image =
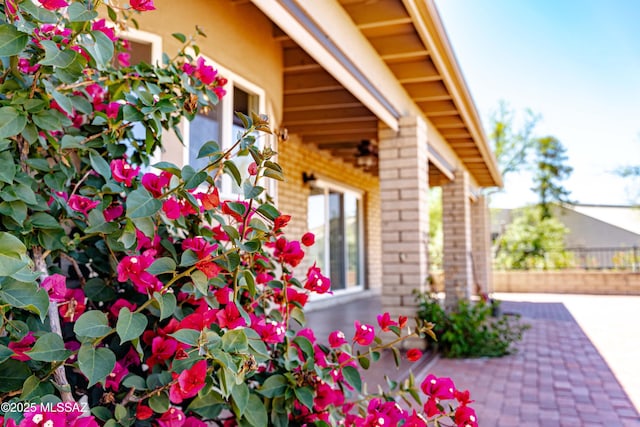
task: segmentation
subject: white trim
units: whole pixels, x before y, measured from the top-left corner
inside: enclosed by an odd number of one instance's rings
[[[122,31],[118,33],[118,37],[128,40],[134,41],[140,43],[147,43],[151,45],[151,62],[157,64],[162,62],[162,55],[163,51],[162,44],[163,38],[159,35],[145,31],[136,29],[127,29],[129,30]]]
[[[311,186],[317,188],[327,189],[332,189],[340,191],[344,193],[351,193],[355,195],[361,199],[365,191],[354,187],[351,187],[341,182],[330,179],[328,178],[322,177],[320,178],[316,178],[316,180],[310,182]]]

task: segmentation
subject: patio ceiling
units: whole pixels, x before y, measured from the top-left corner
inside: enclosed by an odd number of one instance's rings
[[[493,155],[490,151],[477,114],[433,4],[431,0],[338,0],[338,2],[416,106],[422,111],[481,187],[502,185]],[[283,125],[292,133],[296,133],[306,142],[315,144],[350,162],[355,162],[359,144],[365,139],[376,143],[380,116],[372,111],[333,76],[331,70],[321,65],[286,33],[276,26],[274,31],[283,46],[284,84]],[[432,185],[440,185],[452,171],[440,171],[436,166],[443,166],[432,158],[430,178]],[[370,82],[379,93],[384,93],[385,83]],[[323,34],[331,43],[331,33]]]

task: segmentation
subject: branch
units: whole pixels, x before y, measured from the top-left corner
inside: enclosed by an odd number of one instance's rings
[[[67,379],[64,364],[56,368],[53,375],[54,377],[54,381],[58,386],[63,402],[75,402],[70,385]],[[58,304],[50,299],[48,313],[51,331],[56,334],[62,337],[62,333],[58,309]],[[41,247],[33,247],[33,255],[36,271],[43,273],[43,279],[49,276],[44,255]]]

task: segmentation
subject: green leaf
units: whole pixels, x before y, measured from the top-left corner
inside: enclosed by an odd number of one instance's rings
[[[149,273],[153,275],[159,275],[164,273],[168,273],[175,272],[176,268],[176,263],[171,258],[167,257],[163,257],[155,260],[146,270]]]
[[[173,315],[177,306],[176,296],[172,293],[167,293],[163,295],[156,292],[155,291],[154,296],[159,305],[160,311],[160,321]]]
[[[24,202],[20,201],[14,201],[10,202],[4,202],[0,203],[0,214],[10,217],[16,221],[19,225],[23,225],[27,217],[27,206]]]
[[[39,315],[40,318],[43,322],[48,312],[49,302],[48,292],[34,283],[27,283],[15,281],[4,282],[0,291],[0,299],[15,307],[27,310]]]
[[[18,31],[13,25],[7,24],[2,24],[0,27],[0,57],[5,56],[11,56],[19,54],[27,45],[29,38],[27,34]]]
[[[278,164],[268,161],[263,163],[265,168],[263,172],[264,176],[272,178],[280,181],[284,181],[284,175],[282,169]]]
[[[297,336],[293,341],[302,351],[308,360],[313,360],[315,356],[315,352],[311,343],[308,339],[302,336]]]
[[[208,295],[209,286],[209,282],[207,276],[202,272],[198,270],[194,270],[190,276],[192,280],[198,291],[204,295]]]
[[[91,31],[90,36],[83,37],[83,46],[94,60],[98,69],[103,70],[109,66],[113,57],[114,51],[114,47],[113,43],[106,34],[101,31],[95,30],[97,31]]]
[[[61,229],[59,222],[52,216],[46,213],[42,212],[35,212],[30,218],[29,222],[33,227],[43,229]]]
[[[154,412],[160,413],[164,413],[168,411],[170,403],[169,398],[165,391],[154,395],[149,399],[149,405]]]
[[[70,49],[61,50],[56,43],[50,40],[42,40],[41,43],[45,51],[45,56],[39,63],[46,66],[52,66],[62,68],[66,68],[72,65],[78,53]]]
[[[258,207],[257,211],[268,219],[273,220],[279,216],[280,216],[280,213],[273,205],[266,203]]]
[[[81,2],[72,2],[67,9],[70,22],[84,22],[91,21],[99,15],[96,11],[87,9],[86,5]]]
[[[46,23],[53,24],[57,23],[57,14],[37,5],[33,2],[26,1],[28,2],[20,2],[20,9],[28,13],[32,16],[38,21],[42,23]]]
[[[14,108],[10,106],[6,106],[1,108],[0,109],[0,139],[11,137],[21,133],[27,124],[27,120],[25,116],[21,114]]]
[[[226,332],[222,337],[222,345],[224,350],[230,353],[244,353],[248,351],[248,340],[246,335],[243,329],[234,329]]]
[[[31,359],[45,362],[64,361],[73,353],[64,347],[64,343],[61,337],[55,333],[47,333],[39,338],[33,346],[31,350],[27,353]]]
[[[240,186],[242,181],[242,178],[240,173],[233,161],[229,160],[225,162],[223,168],[224,172],[231,176],[234,180],[237,185]]]
[[[256,394],[251,394],[249,398],[249,402],[247,408],[245,412],[244,419],[249,422],[249,424],[255,427],[263,427],[268,425],[268,415],[264,404],[262,400]]]
[[[69,97],[62,94],[53,88],[49,90],[50,93],[61,108],[70,116],[74,114],[74,109],[72,100]],[[76,4],[78,3],[73,3]]]
[[[191,346],[197,346],[200,336],[200,331],[184,328],[186,329],[181,329],[170,335],[171,336],[180,342],[184,343]]]
[[[344,366],[342,369],[343,376],[346,381],[359,392],[362,392],[362,383],[361,379],[360,374],[357,369],[352,366]]]
[[[89,381],[88,388],[99,382],[103,381],[113,370],[115,366],[116,358],[113,352],[109,349],[103,347],[95,348],[86,344],[81,346],[78,355],[78,365],[83,374],[88,378]]]
[[[59,116],[57,110],[46,110],[30,115],[34,123],[38,128],[51,131],[56,131],[62,129],[62,124]]]
[[[185,182],[184,187],[187,190],[193,189],[198,187],[201,184],[207,179],[208,175],[205,171],[200,171],[191,177]]]
[[[124,380],[122,383],[123,386],[129,388],[133,388],[137,390],[147,390],[147,385],[144,378],[141,377],[136,375],[128,375]]]
[[[36,375],[31,375],[24,383],[22,387],[22,392],[20,395],[20,400],[27,401],[32,401],[48,394],[52,394],[54,391],[53,385],[48,381],[44,381]]]
[[[358,356],[358,361],[361,367],[366,370],[369,369],[370,365],[370,360],[365,356],[360,356],[359,358]]]
[[[154,164],[153,167],[161,170],[169,172],[172,174],[178,176],[176,177],[181,177],[181,171],[175,164],[168,162],[161,162]]]
[[[184,34],[180,33],[172,33],[172,36],[182,43],[186,43],[187,38],[186,37]]]
[[[126,214],[127,218],[139,218],[151,216],[158,212],[163,204],[160,201],[154,198],[147,190],[141,187],[129,193],[126,202],[127,207]]]
[[[104,280],[100,278],[92,278],[87,281],[84,288],[85,293],[88,299],[94,302],[102,302],[111,301],[116,298],[116,294],[114,289],[108,286]]]
[[[243,184],[243,190],[245,199],[254,199],[260,195],[264,191],[264,187],[258,186],[253,186],[249,181],[245,181]]]
[[[101,156],[95,151],[91,150],[89,154],[91,164],[92,168],[108,181],[111,179],[112,175],[110,166],[105,159]]]
[[[121,342],[123,343],[134,339],[140,337],[144,331],[148,323],[147,319],[142,313],[133,313],[126,307],[122,307],[119,312],[116,328],[117,333],[120,337]]]
[[[298,387],[294,388],[294,392],[297,399],[310,410],[313,410],[314,397],[313,392],[311,388],[307,386],[303,387]]]
[[[23,362],[12,359],[10,359],[0,364],[0,392],[4,393],[7,392],[12,392],[21,389],[25,381],[32,373],[28,364]]]
[[[7,360],[8,358],[14,354],[14,352],[6,346],[1,344],[0,345],[0,364]]]
[[[272,398],[283,394],[285,390],[289,385],[289,383],[286,377],[280,374],[276,374],[271,376],[267,378],[260,388],[257,389],[257,392],[266,397]]]
[[[250,393],[248,386],[244,383],[240,383],[242,384],[238,384],[233,388],[231,393],[235,407],[237,410],[236,416],[239,418],[244,414],[246,409],[248,405]]]
[[[5,151],[0,153],[0,181],[10,184],[12,184],[14,180],[16,172],[16,165],[14,161],[13,157],[9,151]]]
[[[111,331],[106,314],[98,310],[92,310],[86,312],[79,317],[74,326],[74,332],[79,336],[96,338],[107,334]]]
[[[207,142],[201,146],[200,150],[199,150],[197,158],[201,158],[209,156],[216,153],[220,153],[220,148],[219,144],[215,141],[209,141]]]

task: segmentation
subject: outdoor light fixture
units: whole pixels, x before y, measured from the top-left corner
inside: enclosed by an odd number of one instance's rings
[[[358,152],[356,155],[356,163],[358,167],[362,167],[364,170],[368,170],[372,168],[377,165],[378,157],[377,147],[373,144],[371,140],[362,140],[357,147]]]
[[[307,184],[312,183],[317,180],[314,173],[312,172],[306,173],[308,172],[303,172],[302,175],[302,179],[304,184]]]

